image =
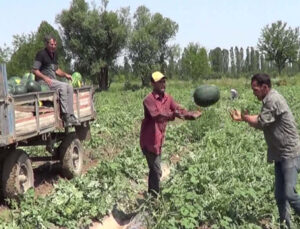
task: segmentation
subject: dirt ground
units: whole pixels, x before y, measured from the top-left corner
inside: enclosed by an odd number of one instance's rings
[[[130,220],[126,219],[127,220],[123,220],[119,219],[117,215],[111,213],[111,214],[105,217],[101,223],[99,222],[95,222],[88,228],[91,229],[127,229],[131,227]],[[162,175],[161,180],[166,180],[170,173],[170,167],[166,164],[162,164]],[[145,182],[147,182],[147,178],[146,177]],[[143,229],[141,228],[135,228],[138,229]]]
[[[57,183],[59,179],[64,179],[60,174],[60,165],[58,161],[54,162],[33,162],[34,179],[35,195],[38,196],[45,196],[51,193],[55,184]],[[93,222],[89,229],[130,229],[130,220],[126,219],[122,219],[116,214],[111,213],[111,214],[107,216],[100,222]],[[98,159],[90,159],[89,154],[85,154],[84,162],[83,167],[83,173],[85,173],[90,169],[94,167],[98,164]],[[169,175],[170,171],[170,167],[166,164],[162,164],[162,180],[166,179]],[[0,215],[7,213],[9,209],[3,200],[0,204]],[[172,158],[172,163],[176,163],[179,159],[177,155]],[[147,178],[145,178],[145,182],[147,182]]]
[[[60,170],[60,166],[59,162],[35,162],[33,163],[34,171],[34,179],[35,195],[38,196],[45,196],[49,194],[53,189],[53,185],[58,182],[59,179],[65,179],[61,177]],[[85,154],[83,161],[84,161],[83,166],[83,174],[85,174],[88,170],[97,165],[98,161],[97,159],[91,159],[85,152],[84,156]]]
[[[34,162],[32,163],[34,175],[34,179],[35,195],[38,196],[45,196],[51,193],[53,189],[53,185],[57,183],[59,179],[63,179],[60,174],[60,167],[59,162]],[[97,165],[98,161],[97,159],[90,159],[89,156],[84,156],[83,171],[85,174],[88,170]],[[7,205],[1,197],[0,204],[0,216],[6,218],[6,217],[2,215],[9,214],[7,213],[9,209]]]

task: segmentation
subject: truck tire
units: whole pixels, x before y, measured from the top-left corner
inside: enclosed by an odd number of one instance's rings
[[[63,140],[58,149],[61,164],[62,168],[62,175],[67,178],[70,179],[81,174],[82,170],[83,160],[83,149],[80,141],[76,135],[76,133],[71,133],[66,136]]]
[[[31,162],[26,152],[20,149],[16,149],[8,153],[3,163],[2,178],[2,186],[3,196],[6,198],[15,198],[19,195],[24,193],[30,188],[34,187],[34,176],[32,167]]]
[[[80,141],[87,140],[91,139],[91,135],[89,122],[85,122],[83,123],[79,126],[75,126],[75,130],[78,137]]]

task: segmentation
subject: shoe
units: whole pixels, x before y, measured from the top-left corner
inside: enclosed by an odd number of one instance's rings
[[[78,119],[72,114],[71,115],[66,113],[62,114],[62,119],[64,123],[65,128],[66,127],[75,126],[81,125]]]
[[[68,122],[72,125],[78,126],[81,125],[81,124],[77,118],[72,114],[71,114],[68,119]]]
[[[68,122],[69,114],[65,113],[62,113],[61,116],[62,122],[63,120],[64,127],[65,127],[69,126]]]
[[[289,220],[283,220],[280,224],[280,229],[291,229],[292,228],[291,221]]]

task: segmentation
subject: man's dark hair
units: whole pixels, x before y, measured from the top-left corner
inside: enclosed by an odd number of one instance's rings
[[[251,83],[252,85],[253,81],[256,81],[259,86],[263,86],[261,85],[266,84],[270,89],[271,87],[271,83],[270,76],[267,74],[263,73],[259,73],[254,75],[253,75],[251,79]]]
[[[46,34],[48,35],[45,35],[44,39],[45,43],[49,43],[52,38],[55,42],[56,40],[55,36],[51,34]]]

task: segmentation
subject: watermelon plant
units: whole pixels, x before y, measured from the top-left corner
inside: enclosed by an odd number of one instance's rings
[[[94,220],[102,220],[105,215],[116,209],[126,214],[139,212],[144,214],[144,222],[148,228],[156,229],[165,228],[278,228],[277,218],[278,214],[274,198],[273,189],[274,168],[266,162],[266,146],[262,133],[249,127],[244,123],[232,122],[228,110],[235,108],[247,108],[251,114],[259,113],[261,103],[253,96],[248,79],[233,86],[239,91],[239,98],[234,101],[230,99],[230,85],[228,80],[207,81],[218,86],[221,95],[218,103],[203,110],[203,115],[197,120],[190,122],[177,121],[169,123],[162,155],[163,162],[171,167],[171,174],[162,184],[162,193],[158,200],[151,204],[145,199],[141,199],[141,194],[147,190],[147,164],[139,146],[139,133],[143,110],[142,101],[151,89],[147,88],[131,91],[122,91],[123,84],[112,84],[110,90],[95,94],[95,106],[98,116],[91,126],[92,139],[84,144],[86,151],[90,152],[90,157],[99,159],[98,165],[82,176],[71,180],[60,179],[57,183],[54,179],[54,189],[46,196],[37,196],[30,192],[18,202],[12,203],[9,218],[0,218],[0,224],[8,228],[85,228]],[[195,106],[193,100],[194,84],[190,82],[169,81],[167,91],[183,106],[189,108]],[[300,117],[299,103],[300,95],[300,85],[293,84],[276,88],[285,96],[298,122]],[[299,217],[293,216],[296,225],[300,225]],[[174,154],[180,159],[173,162]]]

